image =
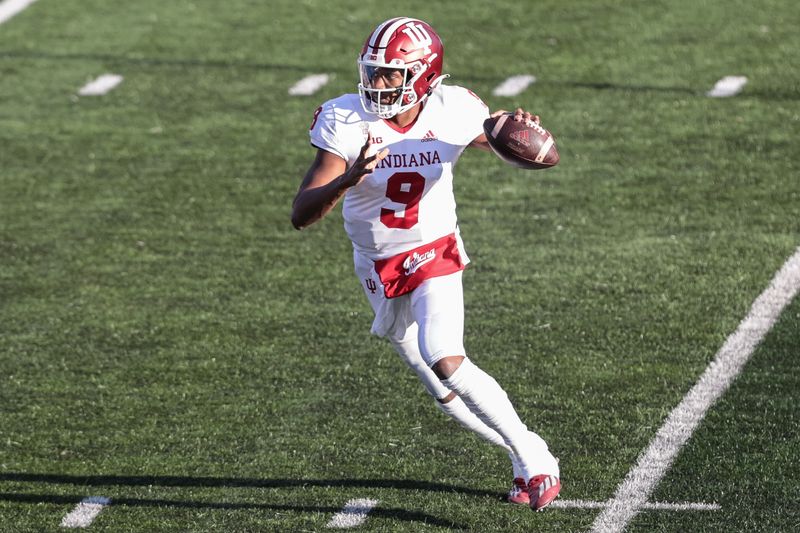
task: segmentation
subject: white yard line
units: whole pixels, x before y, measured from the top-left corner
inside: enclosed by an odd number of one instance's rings
[[[493,89],[492,94],[495,96],[515,96],[521,93],[530,85],[536,82],[536,77],[532,75],[518,75],[507,78],[498,86]]]
[[[716,82],[715,86],[706,93],[707,96],[717,98],[734,96],[742,90],[748,81],[747,77],[743,76],[725,76]]]
[[[800,248],[798,248],[773,278],[769,285],[755,301],[748,314],[724,344],[698,381],[681,402],[671,413],[635,466],[620,485],[608,506],[596,519],[592,528],[593,532],[618,532],[623,530],[630,521],[645,505],[649,497],[709,409],[728,388],[752,355],[755,349],[775,323],[783,310],[800,290]]]
[[[721,508],[719,504],[713,503],[685,503],[647,502],[641,505],[643,509],[654,510],[693,511],[715,511]],[[550,507],[557,508],[601,509],[606,508],[610,502],[606,502],[582,500],[556,500],[550,504]]]
[[[368,514],[379,502],[372,499],[351,499],[345,505],[343,510],[333,516],[327,525],[328,528],[341,529],[353,528],[359,526],[365,522]]]
[[[721,505],[714,503],[679,503],[681,504],[662,502],[649,502],[642,505],[642,509],[653,510],[691,511],[712,511],[721,510]]]
[[[294,84],[288,91],[290,95],[312,95],[328,83],[330,78],[328,74],[313,74],[315,75],[310,75],[303,78]]]
[[[25,9],[37,0],[4,0],[0,2],[0,24],[5,22],[17,14]]]
[[[66,528],[85,528],[89,526],[103,509],[110,504],[111,500],[105,497],[97,496],[83,499],[73,510],[64,517],[61,523],[61,527]]]
[[[92,96],[103,95],[107,93],[118,85],[123,81],[123,77],[116,74],[104,74],[84,85],[77,93],[82,96]]]

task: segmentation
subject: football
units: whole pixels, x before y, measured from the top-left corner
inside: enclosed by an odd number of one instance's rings
[[[517,167],[525,169],[545,169],[556,165],[560,161],[555,141],[551,133],[538,124],[532,121],[514,121],[511,112],[484,120],[483,127],[487,140],[495,153],[506,162]]]

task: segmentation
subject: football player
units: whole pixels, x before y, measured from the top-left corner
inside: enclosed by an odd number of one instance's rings
[[[481,125],[490,115],[486,106],[473,92],[458,86],[443,85],[443,43],[430,25],[418,19],[401,17],[384,21],[369,35],[358,58],[360,81],[357,94],[347,94],[326,102],[315,111],[310,130],[311,143],[317,152],[293,202],[292,223],[298,230],[323,218],[343,198],[344,227],[353,244],[355,271],[375,314],[371,332],[387,338],[407,364],[416,372],[441,410],[488,441],[506,449],[512,461],[513,481],[508,500],[540,510],[553,501],[561,489],[559,466],[544,440],[525,426],[498,382],[468,359],[463,343],[464,318],[462,272],[469,261],[459,232],[453,189],[453,167],[466,147],[491,151]],[[519,108],[512,117],[516,120],[539,120]]]

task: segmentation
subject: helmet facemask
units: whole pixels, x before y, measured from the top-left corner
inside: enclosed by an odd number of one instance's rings
[[[425,73],[428,69],[426,64],[420,60],[408,65],[396,60],[391,64],[372,61],[359,61],[360,82],[358,88],[364,110],[370,113],[375,114],[382,118],[387,119],[410,109],[420,102],[424,101],[428,94],[424,94],[422,98],[418,98],[414,87],[417,82]],[[382,68],[400,71],[403,81],[402,85],[395,87],[387,87],[380,89],[372,87],[372,79],[377,68]],[[381,100],[388,96],[395,96],[384,104]]]

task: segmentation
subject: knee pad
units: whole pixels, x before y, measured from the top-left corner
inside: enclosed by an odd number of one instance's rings
[[[423,359],[420,353],[416,332],[417,332],[416,323],[413,328],[408,329],[413,331],[404,335],[396,336],[390,336],[389,339],[395,349],[405,362],[418,376],[429,393],[436,399],[440,399],[449,395],[451,391],[444,386]]]
[[[450,327],[451,319],[443,313],[426,317],[425,323],[420,326],[419,337],[419,344],[422,357],[428,365],[432,366],[441,359],[448,356],[466,356],[463,340],[462,327]]]

